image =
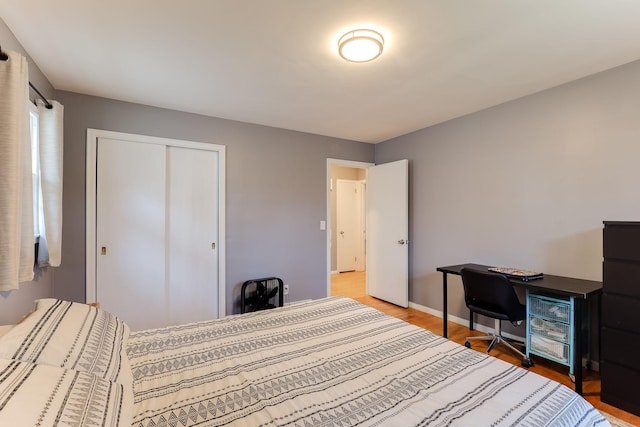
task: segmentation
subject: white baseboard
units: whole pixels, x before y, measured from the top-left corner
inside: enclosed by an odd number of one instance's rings
[[[430,308],[416,303],[410,302],[409,307],[413,308],[420,311],[433,315],[440,318],[443,318],[443,314],[441,311],[432,309]],[[453,322],[462,326],[469,327],[469,320],[457,317],[458,316],[448,315],[448,319]],[[494,328],[488,327],[482,324],[475,322],[474,325],[474,330],[486,333],[494,333]],[[525,341],[525,337],[514,335],[509,333],[503,332],[503,335],[507,338],[523,342]]]
[[[413,308],[419,311],[438,317],[442,319],[443,315],[442,311],[436,310],[413,302],[409,302],[409,307]],[[448,315],[448,320],[468,328],[470,322],[466,319],[460,318],[456,316]],[[494,329],[475,322],[474,325],[474,329],[486,333],[493,333]],[[523,342],[525,343],[526,337],[519,336],[503,332],[503,335],[508,338]],[[599,373],[599,361],[590,360],[590,369]],[[582,367],[587,367],[589,362],[587,358],[583,356],[582,363]]]
[[[290,301],[284,302],[284,306],[293,305],[308,302],[312,300],[310,299],[302,299],[304,300]]]

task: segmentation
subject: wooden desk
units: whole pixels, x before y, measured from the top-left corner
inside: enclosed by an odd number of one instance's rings
[[[511,283],[515,286],[526,288],[531,291],[543,292],[551,295],[566,296],[574,299],[574,350],[575,388],[577,393],[582,394],[582,339],[581,335],[582,325],[582,302],[588,300],[602,292],[602,282],[585,280],[544,274],[543,278],[526,281],[514,278],[510,278]],[[447,303],[447,274],[460,275],[463,267],[486,271],[492,266],[469,263],[437,268],[438,271],[443,273],[443,336],[448,337],[447,320],[448,316]],[[473,316],[470,314],[470,329],[473,330]]]

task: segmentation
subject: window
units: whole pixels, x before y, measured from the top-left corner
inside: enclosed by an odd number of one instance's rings
[[[32,161],[31,160],[32,172],[33,200],[35,242],[38,243],[39,238],[41,231],[41,227],[43,214],[42,203],[42,195],[40,182],[40,167],[39,144],[39,117],[37,107],[30,102],[30,134]]]
[[[51,108],[46,108],[38,102],[38,106],[33,106],[29,102],[29,139],[24,141],[30,143],[32,183],[32,188],[24,188],[26,192],[32,191],[33,215],[34,219],[33,226],[34,238],[36,245],[36,265],[40,267],[48,266],[57,267],[61,264],[62,224],[62,200],[63,120],[63,106],[54,100]],[[24,237],[26,245],[27,236]]]

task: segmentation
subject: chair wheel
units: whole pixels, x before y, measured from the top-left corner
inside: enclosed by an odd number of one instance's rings
[[[464,342],[465,347],[470,348],[471,348],[471,345],[469,341],[465,341],[465,344]]]
[[[523,367],[528,368],[533,366],[533,363],[530,358],[524,358],[521,363]]]

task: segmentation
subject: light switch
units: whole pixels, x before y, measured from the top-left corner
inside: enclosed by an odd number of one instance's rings
[[[320,230],[326,230],[326,221],[322,220],[320,222]]]

